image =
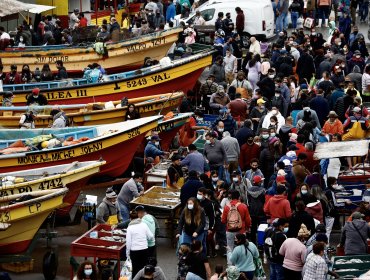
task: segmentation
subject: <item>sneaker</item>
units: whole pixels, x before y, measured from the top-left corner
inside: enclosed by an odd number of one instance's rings
[[[219,250],[220,248],[221,247],[217,244],[216,246],[215,244],[215,250]]]

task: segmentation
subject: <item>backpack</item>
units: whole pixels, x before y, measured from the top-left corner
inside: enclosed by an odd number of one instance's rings
[[[236,232],[241,230],[242,228],[242,219],[240,214],[237,208],[241,203],[239,201],[237,204],[233,205],[230,204],[229,206],[230,208],[229,212],[227,216],[227,223],[228,231],[232,232]]]
[[[264,244],[264,252],[268,258],[269,259],[274,259],[279,255],[275,246],[276,236],[276,232],[272,229],[269,230],[271,231],[266,232],[266,236]]]

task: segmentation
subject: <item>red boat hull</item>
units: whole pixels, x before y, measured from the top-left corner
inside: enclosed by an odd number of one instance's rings
[[[186,94],[190,90],[192,90],[196,82],[202,73],[203,72],[203,68],[177,78],[176,78],[168,82],[162,83],[132,91],[122,92],[118,92],[113,94],[99,95],[92,97],[85,97],[75,98],[63,100],[63,104],[83,104],[93,102],[108,102],[114,100],[119,100],[126,96],[129,99],[133,98],[144,97],[152,95],[162,94],[168,92],[172,92],[175,90],[181,90]],[[51,104],[60,104],[61,100],[49,100],[48,103]]]
[[[17,242],[14,243],[1,245],[1,254],[7,255],[12,254],[18,254],[27,250],[32,240],[25,240]]]

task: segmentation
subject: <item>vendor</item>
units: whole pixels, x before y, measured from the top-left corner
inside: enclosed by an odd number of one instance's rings
[[[29,105],[34,105],[43,106],[48,104],[47,99],[43,94],[40,94],[40,90],[39,88],[35,88],[33,89],[32,90],[32,94],[27,95],[27,100],[26,104]]]
[[[117,195],[111,187],[110,187],[106,190],[106,194],[105,197],[100,205],[98,206],[96,215],[96,219],[98,224],[102,224],[117,225],[121,220],[117,203]]]
[[[181,188],[184,184],[184,176],[181,165],[181,156],[177,154],[174,154],[171,159],[172,160],[172,164],[170,166],[167,171],[167,184],[170,188],[181,189]]]
[[[22,114],[20,119],[19,124],[20,129],[34,129],[35,127],[35,119],[37,115],[37,112],[33,110],[28,110],[26,113]]]
[[[65,113],[60,108],[56,107],[55,107],[51,110],[50,115],[53,119],[53,122],[51,126],[49,127],[54,128],[64,128],[69,126],[69,122],[68,118]]]
[[[169,154],[168,152],[165,152],[161,150],[159,141],[161,140],[158,135],[153,135],[150,140],[146,146],[144,150],[144,154],[145,160],[148,160],[150,157],[153,161],[154,159],[154,163],[159,163],[161,157],[162,157]]]

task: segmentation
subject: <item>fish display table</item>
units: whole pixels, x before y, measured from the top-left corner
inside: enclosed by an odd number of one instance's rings
[[[131,203],[131,209],[135,208],[138,205],[143,205],[148,213],[152,215],[157,219],[167,220],[167,225],[166,230],[168,230],[169,236],[167,234],[159,237],[171,238],[172,242],[175,242],[175,228],[176,224],[175,220],[179,218],[180,204],[180,192],[177,190],[175,190],[158,186],[154,186],[149,189],[141,196],[135,199]]]
[[[145,185],[149,187],[151,187],[155,185],[160,186],[158,185],[162,186],[164,181],[167,177],[167,171],[170,166],[172,162],[169,160],[163,160],[163,161],[155,165],[147,171],[145,173]]]
[[[71,248],[70,255],[73,257],[92,257],[95,264],[98,257],[105,260],[116,260],[118,264],[118,275],[120,275],[120,260],[125,258],[125,247],[126,235],[125,231],[116,229],[117,230],[112,230],[110,225],[103,224],[99,224],[94,227],[78,238],[71,243]],[[73,279],[73,270],[71,266],[71,279]]]

